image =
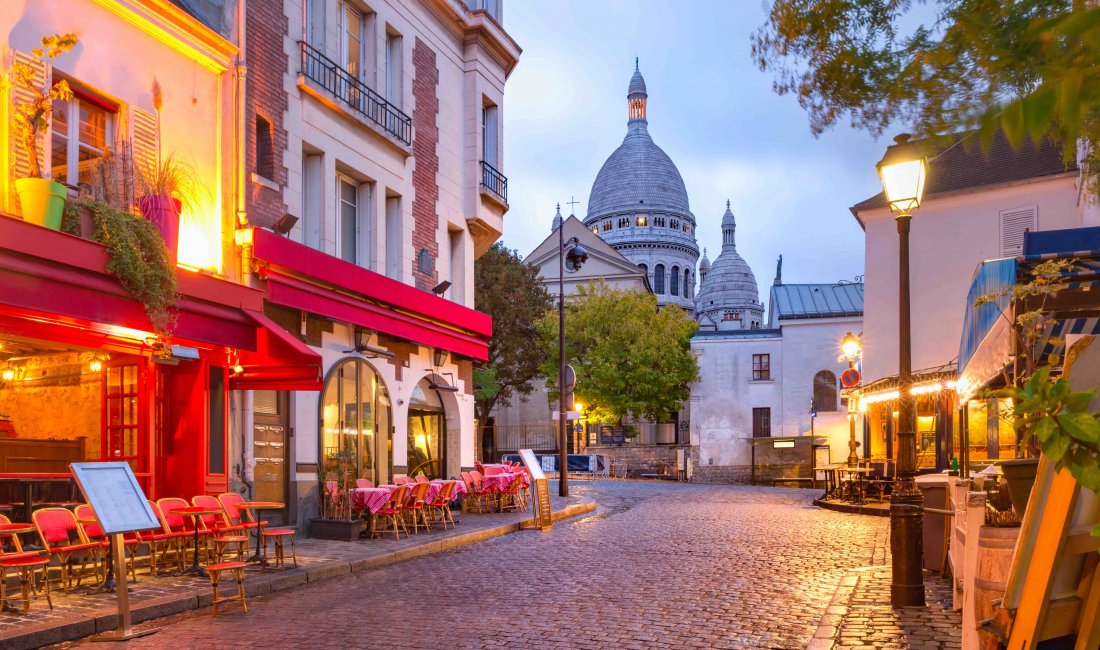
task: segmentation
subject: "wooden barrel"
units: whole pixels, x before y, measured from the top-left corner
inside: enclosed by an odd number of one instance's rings
[[[975,575],[975,590],[974,597],[976,620],[981,621],[992,618],[994,609],[994,601],[1004,598],[1013,554],[1020,527],[1003,527],[981,526],[977,543],[977,565]]]

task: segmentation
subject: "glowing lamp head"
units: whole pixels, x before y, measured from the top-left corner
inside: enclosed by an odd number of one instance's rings
[[[910,141],[910,134],[901,134],[895,137],[895,144],[889,146],[883,158],[876,166],[888,202],[892,211],[899,212],[907,215],[910,211],[919,207],[923,194],[927,169],[927,161],[917,144]]]
[[[0,377],[4,381],[13,381],[15,376],[15,371],[11,368],[6,368],[0,373]]]
[[[578,412],[582,412],[583,410],[583,404],[579,402],[573,404],[573,409]]]
[[[841,348],[844,356],[851,360],[856,358],[859,354],[861,350],[861,343],[858,337],[849,331],[843,338],[841,342]]]
[[[89,364],[89,368],[91,372],[96,373],[101,372],[103,367],[102,361],[98,359],[93,359]]]

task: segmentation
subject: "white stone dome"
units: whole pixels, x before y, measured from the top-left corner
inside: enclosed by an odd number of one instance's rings
[[[709,269],[701,270],[704,275],[696,300],[697,317],[708,314],[720,330],[757,328],[763,325],[763,306],[759,299],[758,286],[750,265],[736,251],[735,236],[736,221],[727,201],[727,207],[722,219],[723,245],[720,255],[709,265]]]

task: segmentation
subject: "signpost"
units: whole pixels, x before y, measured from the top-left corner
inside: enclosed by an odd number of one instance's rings
[[[531,449],[519,450],[520,456],[532,478],[532,483],[535,493],[535,499],[534,518],[531,523],[532,527],[538,526],[542,531],[550,530],[552,526],[552,516],[548,483],[541,464]]]
[[[846,388],[851,388],[856,386],[859,384],[861,377],[858,369],[853,367],[844,371],[841,376],[841,383]]]
[[[110,537],[115,569],[116,591],[120,623],[118,631],[93,637],[93,641],[122,641],[155,633],[158,628],[136,631],[131,629],[123,534],[131,532],[158,529],[160,524],[129,464],[125,462],[95,462],[91,463],[74,463],[70,465],[74,477],[86,500],[90,504],[105,535]]]

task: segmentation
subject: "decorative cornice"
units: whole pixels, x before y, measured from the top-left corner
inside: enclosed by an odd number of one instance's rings
[[[216,74],[221,74],[229,69],[238,50],[234,44],[186,12],[167,0],[94,0],[95,2],[169,47],[183,54]]]

